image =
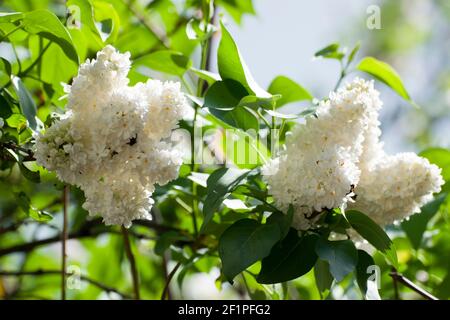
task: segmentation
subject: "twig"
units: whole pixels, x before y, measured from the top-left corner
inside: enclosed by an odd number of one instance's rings
[[[23,71],[18,74],[19,77],[23,77],[29,73],[34,67],[34,66],[40,62],[42,57],[52,43],[51,40],[40,52],[38,57]]]
[[[29,252],[40,246],[56,243],[61,241],[61,236],[55,236],[27,243],[19,244],[4,248],[0,248],[0,257],[13,253],[24,252]],[[88,221],[79,231],[68,234],[68,239],[79,239],[89,237],[94,237],[106,233],[117,233],[110,228],[98,228],[101,227],[101,219],[94,219],[96,220]],[[161,233],[170,230],[175,230],[185,235],[185,230],[183,230],[167,226],[157,224],[151,221],[138,220],[132,223],[149,228]],[[185,245],[191,245],[195,243],[192,241],[179,241],[173,244],[181,247]],[[95,227],[98,230],[93,230]],[[134,232],[129,234],[134,235]]]
[[[196,163],[195,154],[195,130],[197,121],[198,109],[198,105],[194,103],[194,115],[192,123],[192,133],[191,146],[191,172],[197,172],[199,168]],[[200,70],[209,70],[209,63],[211,52],[211,42],[212,38],[211,37],[205,41],[201,41],[201,51]],[[192,215],[194,234],[197,239],[198,235],[198,228],[197,217],[199,214],[199,206],[197,198],[197,184],[192,180],[192,194],[193,192],[192,206],[193,210]],[[197,96],[202,97],[207,88],[203,79],[199,76],[197,86]],[[203,16],[205,32],[207,27],[210,22],[209,17]],[[216,7],[213,7],[213,20],[216,16]]]
[[[23,27],[22,23],[20,24],[15,28],[8,32],[2,36],[0,38],[0,42],[2,42],[6,39],[10,40],[8,38],[8,37],[18,30]]]
[[[169,274],[166,281],[161,297],[161,300],[163,300],[166,298],[169,288],[170,283],[172,279],[181,265],[181,262],[178,262],[171,272]]]
[[[134,8],[133,3],[135,1],[127,0],[129,1],[125,1],[126,6],[131,13],[142,23],[146,29],[152,33],[165,48],[169,48],[170,47],[169,40],[166,35],[161,32],[158,28],[149,21],[147,19],[145,16],[141,14],[138,10]]]
[[[40,270],[30,271],[0,271],[0,276],[14,276],[16,277],[27,276],[60,275],[62,272],[62,270],[44,270],[38,269]],[[111,292],[119,295],[125,299],[131,299],[130,295],[125,294],[114,288],[106,285],[98,281],[84,275],[80,275],[80,279],[93,285],[101,289],[106,292]],[[74,274],[66,271],[66,276],[71,276]]]
[[[132,277],[134,294],[134,298],[137,300],[140,300],[139,280],[139,276],[138,273],[134,256],[131,248],[128,231],[127,228],[126,228],[122,226],[122,231],[124,242],[125,251],[130,264],[131,273]]]
[[[162,263],[164,275],[165,280],[166,284],[169,280],[168,266],[166,254],[165,252],[162,256]],[[167,296],[168,300],[172,300],[172,296],[171,291],[169,286],[167,289]]]
[[[423,297],[429,300],[439,300],[439,299],[415,284],[410,280],[397,272],[394,268],[393,270],[390,274],[390,276],[398,282],[411,289]]]
[[[392,277],[394,289],[394,299],[396,300],[400,300],[400,297],[398,287],[397,278],[393,276]],[[391,272],[394,273],[396,273],[397,272],[395,268],[392,268]]]
[[[63,225],[61,239],[62,260],[61,281],[61,300],[66,300],[66,285],[67,255],[66,248],[68,236],[68,208],[70,199],[69,198],[69,186],[65,184],[63,194]]]
[[[146,55],[165,48],[164,46],[159,43],[158,43],[149,48],[149,49],[137,54],[132,57],[134,59],[138,59]],[[185,27],[185,22],[186,24],[187,20],[183,18],[180,18],[175,27],[168,33],[166,37],[169,38],[178,32],[181,28]]]
[[[34,154],[32,150],[21,147],[12,142],[0,142],[0,147],[2,148],[6,148],[15,150],[17,152],[21,152],[25,154],[25,156],[23,156],[22,162],[31,161],[35,161]],[[16,160],[12,158],[11,160]]]

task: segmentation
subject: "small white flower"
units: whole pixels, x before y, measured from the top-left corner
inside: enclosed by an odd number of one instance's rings
[[[164,184],[177,177],[182,158],[170,143],[164,141],[171,133],[187,110],[187,103],[178,83],[152,80],[129,87],[127,75],[130,68],[129,53],[121,54],[110,45],[97,53],[97,58],[82,64],[71,86],[66,85],[64,89],[68,96],[67,112],[61,120],[55,122],[44,134],[40,134],[36,140],[36,159],[39,164],[57,173],[58,177],[65,182],[79,186],[85,192],[86,200],[83,206],[92,215],[100,214],[106,224],[117,224],[129,227],[133,219],[151,219],[150,211],[153,201],[151,197],[155,184]]]
[[[324,209],[339,208],[343,210],[347,207],[360,210],[371,216],[374,220],[383,225],[402,219],[418,211],[421,206],[431,199],[434,192],[439,192],[443,181],[438,168],[414,154],[399,154],[395,156],[387,156],[383,150],[383,145],[379,140],[381,133],[379,126],[378,114],[382,104],[379,98],[379,92],[374,89],[372,81],[368,82],[356,78],[352,83],[330,94],[329,100],[322,101],[316,111],[317,117],[308,117],[305,124],[300,124],[287,139],[286,148],[279,157],[268,163],[263,169],[263,175],[269,186],[269,190],[280,208],[286,211],[290,204],[295,208],[293,226],[300,230],[309,229],[317,223]]]
[[[370,216],[373,220],[381,225],[385,225],[402,220],[415,213],[420,212],[420,208],[429,201],[433,199],[432,194],[440,191],[444,182],[441,175],[441,169],[434,165],[430,164],[428,160],[420,157],[413,153],[400,153],[393,156],[384,155],[375,162],[368,169],[363,171],[360,182],[354,191],[358,195],[355,203],[349,204],[349,208],[359,210]]]

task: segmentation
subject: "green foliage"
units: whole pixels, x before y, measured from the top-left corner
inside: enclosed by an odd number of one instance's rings
[[[246,178],[250,171],[231,168],[219,168],[210,175],[207,182],[206,196],[203,211],[204,220],[202,226],[202,230],[204,230],[215,213],[225,199],[230,195],[231,191],[235,188]]]
[[[399,95],[406,100],[413,104],[414,104],[404,86],[400,77],[396,71],[388,64],[377,59],[373,57],[366,57],[360,61],[357,67],[358,70],[365,72],[371,75],[380,81],[384,83],[392,89]]]
[[[23,84],[20,78],[16,77],[12,77],[12,82],[17,95],[19,98],[19,104],[21,111],[25,116],[28,121],[29,125],[32,129],[36,129],[37,125],[36,119],[37,109],[35,102],[26,88]]]
[[[219,74],[224,80],[228,79],[236,81],[242,84],[249,94],[253,94],[259,97],[267,97],[270,95],[259,86],[255,81],[244,61],[238,48],[231,35],[221,22],[222,37],[218,49],[217,57]]]
[[[420,214],[416,214],[410,217],[409,219],[402,222],[401,226],[411,242],[412,246],[416,249],[419,249],[422,243],[423,235],[427,228],[429,222],[436,214],[443,203],[447,199],[447,194],[445,193],[438,196],[432,201],[427,204],[421,208]]]
[[[254,263],[266,257],[270,252],[273,246],[280,238],[280,230],[276,224],[260,224],[255,220],[247,219],[243,219],[237,221],[226,230],[222,235],[219,242],[219,252],[223,267],[223,271],[227,279],[232,282],[233,278],[238,274]]]
[[[258,274],[257,281],[264,284],[276,283],[283,282],[295,279],[305,274],[311,270],[317,261],[317,256],[315,252],[315,246],[319,238],[317,235],[305,235],[299,236],[296,230],[291,228],[287,236],[276,245],[273,248],[269,255],[263,259],[260,273]]]
[[[321,260],[328,262],[329,266],[330,272],[335,279],[339,282],[343,280],[346,275],[352,272],[355,268],[357,264],[358,260],[358,254],[356,248],[351,240],[347,240],[331,241],[321,238],[317,241],[315,249],[318,256]]]
[[[181,53],[169,50],[161,50],[144,56],[135,61],[135,65],[143,65],[148,67],[154,70],[164,72],[168,74],[176,75],[181,77],[192,65],[192,61]]]
[[[279,107],[289,103],[306,100],[312,100],[312,95],[305,89],[294,81],[287,77],[283,76],[279,76],[272,80],[268,90],[272,95],[279,94],[282,96],[277,102],[276,106]]]
[[[375,266],[375,263],[373,259],[366,251],[362,250],[358,250],[358,263],[356,267],[356,272],[357,282],[360,289],[364,297],[366,295],[367,291],[367,281],[371,274],[368,272],[368,268],[372,266]]]
[[[333,59],[340,60],[344,57],[344,53],[339,51],[339,49],[340,45],[337,43],[333,43],[321,49],[314,54],[315,57],[320,57],[329,59]]]
[[[314,267],[314,274],[317,288],[322,296],[323,293],[327,293],[330,289],[332,285],[334,279],[332,274],[330,272],[330,267],[329,263],[323,260],[319,259],[318,259],[315,266]]]
[[[352,210],[345,214],[348,221],[352,227],[354,229],[366,240],[377,249],[386,254],[386,256],[395,267],[398,267],[398,262],[396,252],[392,242],[388,236],[383,230],[383,229],[367,216],[361,212]]]
[[[67,293],[73,299],[90,299],[103,298],[112,293],[95,282],[114,288],[122,298],[129,298],[132,288],[130,277],[122,272],[129,269],[123,237],[118,226],[104,226],[99,219],[87,219],[88,214],[82,207],[84,196],[76,187],[71,187],[69,203],[63,201],[63,185],[54,174],[37,165],[34,158],[36,134],[50,126],[64,109],[67,102],[61,83],[71,83],[80,62],[95,58],[96,52],[110,43],[122,52],[129,51],[133,62],[129,82],[147,81],[149,77],[180,81],[187,96],[192,102],[192,113],[179,126],[191,133],[198,129],[215,133],[202,139],[203,146],[212,149],[212,156],[225,162],[196,164],[185,160],[177,179],[164,186],[157,186],[154,194],[153,221],[137,221],[128,231],[140,279],[140,292],[144,299],[160,298],[165,285],[171,289],[170,281],[176,282],[181,290],[170,293],[181,298],[187,279],[195,273],[212,274],[218,267],[221,271],[215,285],[239,292],[245,290],[251,299],[334,298],[334,288],[341,287],[349,297],[359,296],[355,280],[364,299],[369,295],[367,281],[371,275],[369,267],[378,266],[381,271],[381,293],[385,299],[394,297],[390,272],[392,267],[442,299],[450,298],[449,245],[450,241],[449,212],[450,151],[444,148],[429,148],[419,154],[441,168],[446,184],[443,191],[407,221],[383,229],[362,212],[352,210],[344,212],[337,208],[323,208],[318,226],[306,231],[294,230],[294,205],[281,211],[261,175],[261,166],[276,152],[277,142],[282,149],[286,137],[299,120],[316,114],[317,99],[304,86],[285,76],[275,76],[266,91],[259,86],[252,75],[234,38],[217,14],[216,7],[221,7],[239,24],[243,16],[256,14],[251,0],[191,0],[181,3],[169,0],[150,1],[147,5],[137,1],[68,0],[65,5],[55,1],[6,1],[0,5],[0,41],[9,52],[0,59],[0,263],[5,269],[30,270],[59,270],[61,260],[46,246],[59,241],[64,205],[68,211],[69,232],[84,258],[69,254],[71,264],[81,267],[82,275],[95,280]],[[386,84],[401,97],[414,104],[397,72],[387,63],[367,55],[355,64],[360,47],[359,42],[348,51],[337,42],[315,52],[314,57],[339,61],[341,68],[336,89],[352,71],[359,70]],[[26,278],[14,282],[15,290],[10,290],[9,279],[0,275],[0,298],[13,299],[39,297],[58,298],[60,289],[59,277],[46,275]],[[373,255],[355,248],[354,241],[365,240],[373,247]],[[37,245],[25,253],[19,248],[36,242],[31,231],[40,237]],[[229,129],[240,145],[226,144]],[[220,32],[221,36],[217,49],[211,43]],[[291,114],[281,112],[283,106],[292,107]],[[22,252],[23,261],[18,262],[14,252]],[[306,105],[300,110],[295,108],[297,103]],[[280,135],[280,139],[271,137],[272,132]],[[425,272],[429,278],[418,278]],[[411,292],[400,289],[405,296]]]

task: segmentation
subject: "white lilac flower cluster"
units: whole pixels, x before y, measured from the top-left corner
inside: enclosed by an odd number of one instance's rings
[[[378,116],[382,103],[379,98],[379,92],[374,89],[373,81],[367,82],[361,79],[356,79],[351,83],[331,94],[328,99],[321,102],[317,108],[316,117],[308,117],[305,123],[299,125],[287,139],[286,148],[279,157],[272,160],[263,168],[263,175],[278,206],[285,210],[292,204],[294,208],[294,219],[293,226],[300,230],[306,230],[315,225],[326,208],[346,208],[359,210],[367,214],[380,225],[385,225],[405,218],[420,211],[421,206],[432,199],[432,194],[440,191],[443,181],[439,168],[413,153],[402,153],[392,156],[386,154],[383,149],[383,143],[379,141],[381,133]]]
[[[151,219],[150,211],[153,201],[151,197],[155,184],[163,185],[176,178],[181,161],[181,153],[174,149],[169,140],[173,129],[186,112],[188,107],[186,99],[180,90],[179,83],[150,80],[131,87],[127,76],[131,65],[129,53],[122,54],[110,45],[97,53],[97,58],[82,64],[71,86],[67,86],[68,100],[65,114],[43,133],[36,137],[36,155],[37,163],[56,173],[60,180],[80,187],[85,192],[86,202],[82,205],[92,215],[101,214],[106,225],[117,224],[129,227],[134,219]]]

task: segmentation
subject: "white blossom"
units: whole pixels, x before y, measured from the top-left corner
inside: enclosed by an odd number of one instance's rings
[[[298,229],[307,229],[316,222],[324,208],[333,208],[342,206],[352,198],[352,187],[358,184],[360,176],[360,170],[357,164],[363,150],[362,145],[364,138],[364,134],[368,127],[371,119],[370,115],[378,110],[381,104],[378,98],[378,94],[374,92],[372,83],[358,80],[335,93],[331,93],[329,99],[321,102],[316,111],[317,117],[307,117],[306,123],[298,125],[291,136],[287,138],[286,149],[279,158],[271,161],[263,170],[263,174],[269,185],[270,191],[279,206],[285,211],[291,203],[295,207],[294,224]]]
[[[357,209],[364,212],[381,225],[385,225],[404,218],[418,211],[421,206],[431,199],[434,192],[439,192],[443,181],[438,167],[412,153],[400,154],[393,156],[385,155],[380,137],[381,133],[378,114],[382,104],[378,93],[373,86],[373,81],[368,82],[356,78],[353,82],[340,89],[335,93],[331,93],[329,99],[321,102],[317,109],[317,118],[309,117],[304,124],[299,124],[286,142],[286,149],[279,156],[268,163],[263,169],[263,175],[269,186],[269,190],[279,207],[285,211],[291,203],[295,208],[293,226],[300,230],[306,230],[316,224],[325,209],[338,208],[344,209],[348,208]]]
[[[355,203],[350,204],[348,208],[358,210],[368,215],[376,222],[381,225],[385,225],[402,220],[415,213],[420,212],[420,208],[434,198],[431,194],[439,192],[444,182],[441,176],[441,169],[434,165],[430,164],[428,160],[420,157],[413,153],[400,153],[392,156],[386,155],[380,157],[366,170],[362,172],[360,182],[355,189],[357,196]]]
[[[176,178],[181,161],[180,153],[169,142],[172,131],[187,110],[187,102],[181,91],[179,83],[152,80],[129,87],[127,75],[131,65],[129,53],[121,54],[110,45],[97,53],[97,58],[82,64],[71,86],[66,85],[65,90],[68,95],[68,102],[64,116],[36,138],[36,158],[38,163],[51,171],[55,171],[61,180],[78,186],[85,192],[86,200],[83,206],[92,215],[101,214],[106,225],[117,224],[129,227],[133,219],[151,219],[150,210],[153,203],[151,196],[156,184],[162,185]]]

